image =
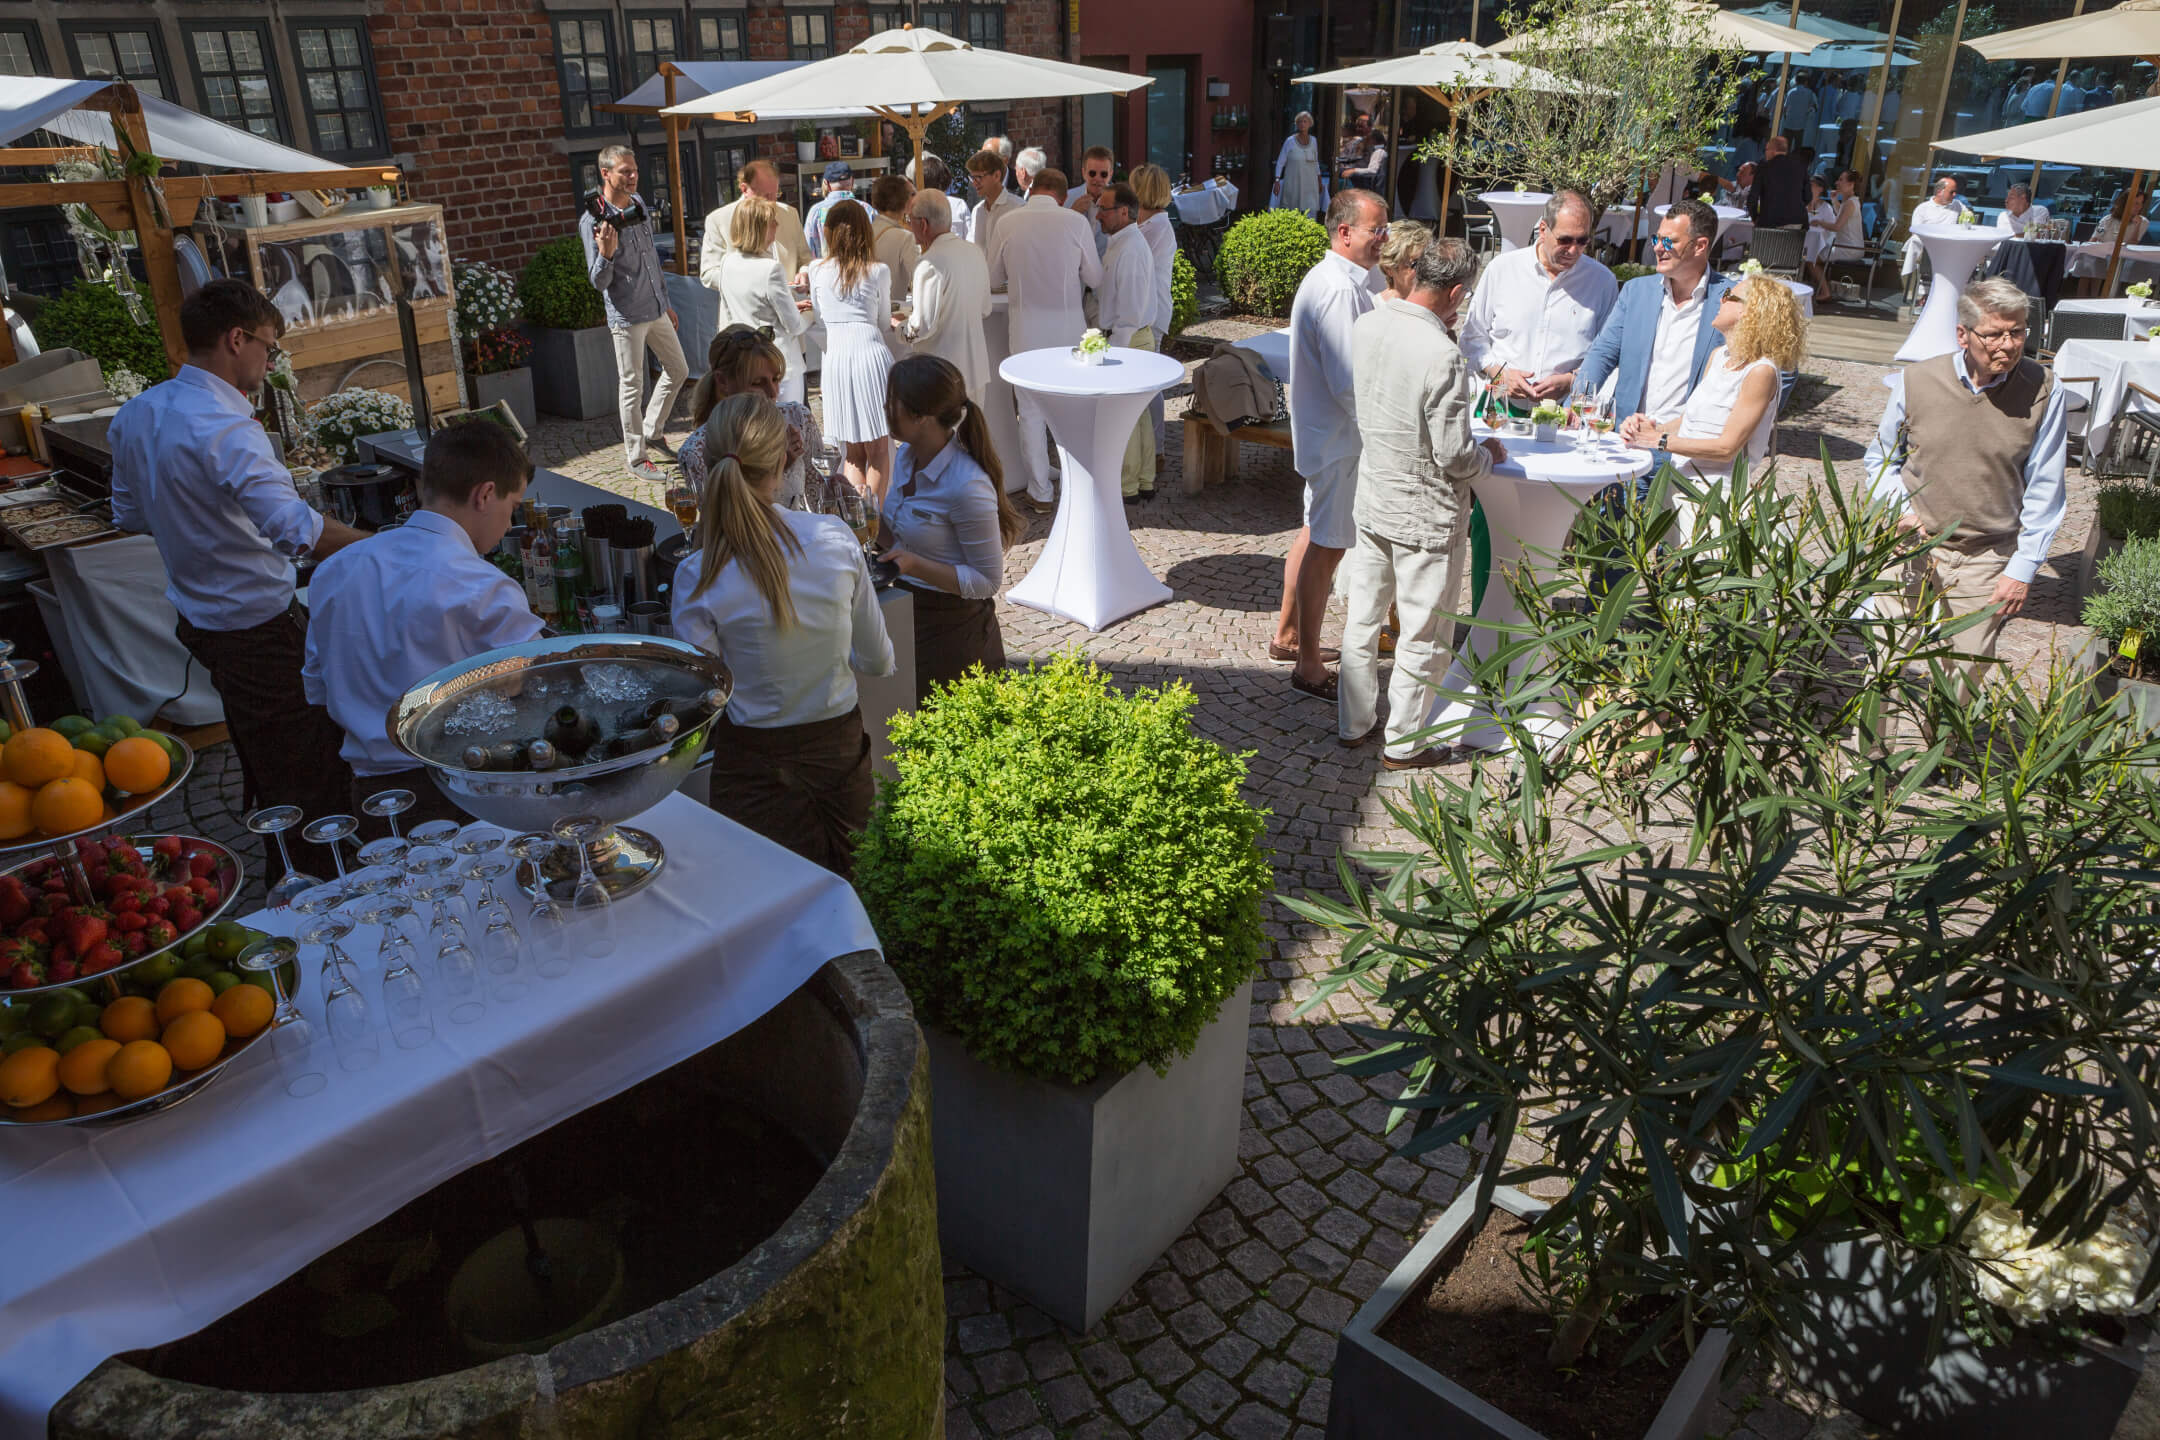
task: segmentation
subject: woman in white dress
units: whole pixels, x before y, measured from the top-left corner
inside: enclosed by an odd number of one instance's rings
[[[799,403],[805,400],[805,361],[800,338],[810,327],[805,302],[796,299],[780,261],[771,254],[779,223],[778,203],[747,192],[736,206],[730,222],[730,252],[719,262],[719,304],[721,325],[739,324],[755,330],[768,327],[785,363],[779,399]]]
[[[1783,372],[1794,373],[1805,355],[1805,322],[1792,289],[1774,276],[1752,275],[1729,289],[1712,323],[1726,340],[1711,356],[1681,415],[1660,418],[1641,413],[1627,419],[1620,432],[1630,445],[1667,451],[1684,477],[1707,488],[1726,485],[1741,462],[1753,470],[1768,457]],[[1685,543],[1694,540],[1697,505],[1685,495],[1674,497]],[[1760,472],[1750,474],[1748,483],[1760,483]]]
[[[1804,244],[1804,257],[1809,264],[1817,293],[1825,300],[1831,299],[1828,264],[1863,259],[1865,250],[1862,212],[1857,198],[1858,172],[1848,169],[1840,173],[1832,189],[1814,194],[1809,211],[1809,223]],[[1824,183],[1818,178],[1811,178],[1811,187]]]
[[[2066,269],[2067,274],[2078,279],[2078,294],[2082,296],[2097,295],[2108,265],[2109,251],[2096,254],[2073,253]],[[2117,193],[2109,214],[2096,229],[2088,244],[2112,247],[2118,230],[2123,228],[2123,216],[2130,197],[2128,188]],[[2146,217],[2140,214],[2131,217],[2123,235],[2123,245],[2144,243],[2148,224]]]
[[[893,364],[889,267],[875,260],[870,222],[860,203],[846,199],[826,213],[824,257],[809,268],[812,305],[826,326],[826,349],[821,372],[825,433],[842,445],[850,482],[883,502],[891,471],[892,449],[886,418],[886,377]]]
[[[1317,142],[1312,133],[1313,117],[1309,111],[1299,111],[1295,118],[1295,132],[1284,141],[1275,164],[1273,193],[1277,208],[1293,209],[1317,217],[1328,202],[1322,181]]]

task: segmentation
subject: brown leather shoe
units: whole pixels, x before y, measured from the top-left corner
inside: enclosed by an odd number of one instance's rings
[[[1297,647],[1282,647],[1271,640],[1267,647],[1267,656],[1271,662],[1294,664],[1300,656]],[[1336,648],[1323,648],[1319,658],[1323,664],[1335,664],[1341,659],[1340,650]]]
[[[1338,700],[1338,679],[1335,673],[1329,672],[1320,682],[1309,682],[1293,673],[1291,680],[1291,686],[1294,691],[1325,700],[1332,704]]]
[[[1384,733],[1384,721],[1377,721],[1365,734],[1353,737],[1338,736],[1338,743],[1342,748],[1353,750],[1361,748],[1378,738]]]
[[[1383,753],[1382,758],[1383,768],[1389,771],[1403,771],[1436,768],[1451,762],[1454,758],[1455,746],[1441,745],[1420,752],[1410,757],[1400,759]]]

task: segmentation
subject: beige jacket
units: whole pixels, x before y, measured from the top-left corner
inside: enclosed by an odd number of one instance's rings
[[[1438,317],[1426,308],[1387,294],[1353,324],[1351,348],[1357,423],[1362,433],[1354,514],[1359,529],[1423,550],[1449,550],[1467,519],[1467,485],[1491,472],[1491,455],[1471,436],[1470,417],[1476,391],[1468,365]]]
[[[721,289],[719,265],[722,258],[733,250],[729,231],[737,201],[711,211],[706,218],[700,258],[700,277],[703,284],[717,292]],[[773,251],[789,281],[806,268],[811,258],[800,216],[792,206],[781,202],[779,226]],[[724,327],[729,322],[724,313],[719,323]]]

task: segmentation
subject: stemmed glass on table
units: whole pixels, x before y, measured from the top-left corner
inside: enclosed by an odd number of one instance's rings
[[[564,918],[548,887],[545,862],[558,847],[553,836],[545,832],[528,832],[510,841],[509,850],[519,861],[532,867],[533,898],[526,922],[526,933],[536,955],[536,970],[544,978],[559,978],[570,971],[570,944]]]
[[[332,856],[338,880],[342,881],[347,874],[340,843],[357,832],[359,820],[350,814],[336,814],[321,817],[307,824],[302,831],[302,838],[312,843],[327,846]]]
[[[403,1050],[425,1045],[433,1036],[433,1020],[425,985],[415,968],[417,950],[398,925],[411,911],[411,902],[393,883],[371,892],[358,910],[358,920],[381,928],[378,956],[382,969],[382,988],[386,1017],[393,1040]]]
[[[338,910],[348,897],[345,886],[335,883],[323,883],[299,894],[291,901],[290,908],[301,917],[295,934],[299,942],[324,948],[320,975],[326,989],[354,966],[337,944],[351,931],[352,925]]]
[[[328,1082],[324,1072],[309,1068],[314,1037],[312,1028],[299,1010],[285,982],[284,966],[296,960],[300,944],[291,937],[269,936],[248,945],[234,960],[238,968],[251,974],[266,974],[270,979],[276,1002],[268,1037],[271,1053],[284,1076],[287,1094],[303,1098],[321,1091]]]
[[[585,955],[591,958],[603,958],[613,953],[615,942],[612,897],[592,868],[589,845],[603,830],[603,822],[595,815],[579,815],[559,818],[553,826],[555,837],[574,847],[580,869],[571,904],[571,922]]]
[[[416,795],[409,789],[389,789],[372,794],[363,803],[362,810],[368,815],[386,820],[392,838],[402,838],[398,827],[397,816],[412,808],[416,802]]]
[[[286,908],[296,895],[322,882],[319,878],[299,871],[293,866],[283,833],[301,823],[304,814],[298,805],[281,805],[257,809],[246,816],[244,822],[251,833],[273,837],[284,874],[267,887],[267,907],[277,911]]]

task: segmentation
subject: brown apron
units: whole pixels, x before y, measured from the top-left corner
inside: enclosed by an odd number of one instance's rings
[[[740,726],[723,716],[714,729],[710,803],[716,811],[784,847],[845,877],[851,874],[855,838],[868,824],[874,792],[868,739],[859,707],[829,720],[769,728]]]
[[[916,704],[920,708],[934,685],[953,681],[978,662],[993,672],[1005,668],[1005,655],[993,597],[976,599],[910,586],[914,609]]]

